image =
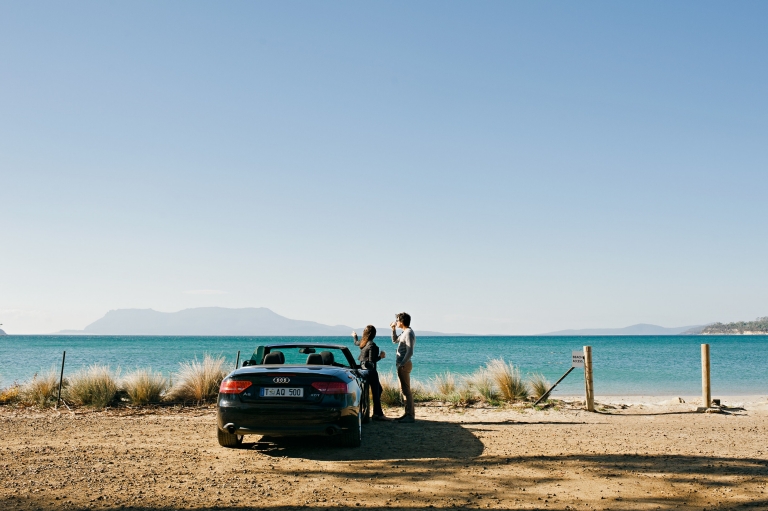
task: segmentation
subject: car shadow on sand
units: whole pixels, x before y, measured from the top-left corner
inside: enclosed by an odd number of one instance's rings
[[[329,461],[350,460],[402,460],[428,458],[469,459],[477,457],[483,453],[484,445],[471,431],[457,423],[419,420],[411,424],[402,424],[395,422],[373,422],[363,426],[362,445],[358,448],[340,448],[333,437],[287,437],[283,438],[263,437],[259,442],[247,443],[247,436],[242,448],[257,450],[264,455]]]

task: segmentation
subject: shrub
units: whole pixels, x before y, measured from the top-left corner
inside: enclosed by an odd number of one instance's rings
[[[201,362],[196,359],[191,362],[181,362],[179,370],[176,374],[176,383],[170,393],[172,398],[184,401],[193,401],[198,403],[216,400],[221,382],[227,373],[223,366],[226,361],[224,357],[216,358],[206,354]]]
[[[118,390],[118,386],[112,373],[109,366],[98,365],[94,364],[74,374],[70,379],[65,393],[66,399],[74,404],[79,405],[90,406],[98,408],[106,408],[114,399]]]
[[[125,377],[122,385],[128,397],[133,404],[142,405],[159,402],[166,391],[169,387],[169,382],[161,373],[153,371],[150,369],[138,369]]]
[[[501,393],[501,397],[506,401],[512,402],[527,399],[529,392],[527,385],[523,380],[518,369],[510,363],[505,362],[503,359],[490,360],[486,366],[488,372]]]
[[[532,396],[537,400],[543,397],[548,390],[551,386],[551,384],[547,378],[543,374],[539,373],[535,373],[529,376],[529,384],[531,391]]]
[[[456,392],[456,378],[451,372],[444,372],[446,373],[439,374],[433,377],[431,381],[437,395],[442,400],[446,402],[448,397]]]
[[[55,405],[58,394],[59,377],[60,375],[55,366],[41,376],[37,374],[34,375],[32,381],[24,385],[20,390],[20,399],[23,403],[28,404],[36,405],[40,407],[46,407]]]
[[[403,404],[402,395],[400,390],[399,381],[394,377],[392,373],[380,373],[380,382],[382,386],[382,390],[381,401],[384,406],[402,406]]]
[[[484,401],[491,404],[497,404],[499,399],[499,394],[495,386],[495,382],[492,373],[485,369],[480,369],[468,377],[467,381],[469,388],[474,390],[477,395]]]
[[[17,383],[9,387],[0,391],[0,405],[11,404],[17,403],[21,400],[21,396],[20,387]]]

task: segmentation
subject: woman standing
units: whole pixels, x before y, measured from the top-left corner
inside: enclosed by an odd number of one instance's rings
[[[376,335],[376,328],[372,325],[367,325],[364,330],[362,340],[358,340],[357,334],[353,331],[352,335],[356,346],[359,346],[361,350],[358,359],[360,361],[362,368],[368,370],[368,376],[367,380],[371,389],[373,400],[373,420],[387,420],[383,412],[381,405],[381,401],[382,387],[380,383],[377,368],[377,362],[384,358],[386,353],[380,350],[373,340]]]

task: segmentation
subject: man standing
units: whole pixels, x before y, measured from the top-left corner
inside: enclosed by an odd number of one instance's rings
[[[405,411],[403,416],[396,420],[402,423],[413,423],[415,420],[415,408],[410,383],[410,375],[412,368],[412,357],[416,339],[413,331],[410,327],[411,316],[404,312],[396,315],[396,321],[391,324],[393,343],[398,343],[396,358],[396,365],[398,377],[404,399],[404,403]],[[399,327],[402,331],[398,337],[395,329]]]

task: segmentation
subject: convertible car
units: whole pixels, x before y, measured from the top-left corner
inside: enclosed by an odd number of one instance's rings
[[[221,381],[217,411],[217,432],[219,444],[225,447],[238,447],[246,434],[274,436],[319,435],[334,436],[340,445],[347,447],[357,447],[361,445],[362,425],[369,416],[368,386],[365,381],[367,372],[359,366],[348,349],[344,346],[320,344],[296,344],[282,343],[258,347],[251,358]]]

